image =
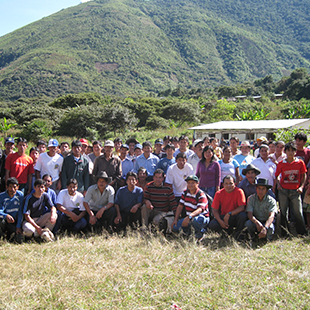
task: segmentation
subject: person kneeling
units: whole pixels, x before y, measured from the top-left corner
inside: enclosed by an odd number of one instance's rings
[[[65,230],[77,232],[83,230],[87,226],[87,222],[84,217],[86,214],[85,208],[83,204],[84,199],[83,194],[77,191],[78,183],[76,179],[72,178],[67,181],[67,189],[60,190],[57,200],[57,206],[58,210],[62,212],[61,225],[62,230]]]
[[[33,235],[36,237],[41,236],[42,239],[48,241],[54,241],[54,236],[52,232],[56,222],[57,218],[56,208],[51,201],[49,197],[45,191],[45,182],[41,179],[37,179],[34,183],[34,188],[35,192],[27,196],[25,200],[24,208],[24,212],[25,220],[22,225],[24,236],[30,237]]]
[[[173,232],[179,232],[182,228],[185,233],[190,234],[190,227],[192,226],[195,231],[195,235],[197,238],[201,238],[203,234],[204,229],[208,224],[210,219],[209,216],[208,201],[206,196],[204,192],[199,189],[198,185],[199,181],[198,177],[194,175],[189,175],[185,180],[187,183],[187,189],[183,192],[178,206],[175,214],[175,218],[171,226]],[[186,212],[186,217],[179,219],[179,217],[181,214],[184,207]]]

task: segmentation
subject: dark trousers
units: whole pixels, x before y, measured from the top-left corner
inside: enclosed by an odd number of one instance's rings
[[[13,223],[9,223],[4,219],[2,220],[0,220],[0,234],[6,235],[7,238],[9,238],[12,234],[16,232],[16,221]]]
[[[126,230],[126,226],[129,225],[132,229],[136,229],[137,227],[142,225],[141,216],[141,208],[138,208],[137,212],[135,213],[120,211],[122,219],[122,220],[123,221],[118,224],[114,224],[116,231],[125,230]]]
[[[110,230],[112,229],[113,225],[114,218],[116,217],[116,211],[114,207],[112,207],[107,210],[105,210],[101,218],[99,220],[98,218],[96,222],[94,225],[90,225],[89,220],[89,216],[87,213],[87,218],[88,226],[89,228],[93,227],[93,229],[98,230],[102,230],[100,229],[104,228],[109,231]],[[93,211],[94,215],[96,215],[98,211],[91,210]]]
[[[87,225],[87,222],[85,218],[83,217],[76,222],[75,222],[69,217],[65,214],[62,214],[61,217],[61,228],[62,230],[66,230],[76,232],[83,230]]]
[[[229,220],[228,221],[229,226],[228,229],[223,229],[219,223],[215,218],[210,222],[208,228],[214,231],[219,233],[223,231],[223,230],[227,232],[227,234],[231,235],[233,233],[233,229],[236,228],[235,233],[235,237],[237,240],[241,240],[245,237],[244,236],[243,232],[246,220],[248,219],[247,214],[243,211],[235,215],[230,216]],[[219,216],[222,220],[224,219],[224,215]]]

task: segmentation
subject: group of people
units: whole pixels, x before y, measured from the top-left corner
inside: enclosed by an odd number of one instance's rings
[[[195,140],[190,147],[188,137],[183,135],[179,138],[167,136],[162,139],[156,139],[154,147],[148,140],[140,144],[134,137],[124,142],[119,138],[104,141],[104,145],[99,141],[94,141],[91,146],[86,139],[73,140],[71,146],[66,142],[58,143],[57,139],[52,139],[47,143],[43,140],[39,140],[36,147],[32,147],[26,156],[27,142],[24,138],[14,139],[10,137],[6,138],[4,148],[0,154],[1,180],[0,207],[0,235],[10,240],[22,241],[23,237],[37,237],[49,241],[55,240],[55,235],[62,231],[84,232],[88,230],[115,232],[126,231],[127,227],[146,229],[156,227],[165,233],[181,232],[188,234],[193,230],[197,239],[201,239],[207,231],[211,231],[233,235],[238,240],[242,240],[248,235],[251,241],[256,237],[271,240],[275,232],[275,221],[279,217],[284,236],[290,228],[288,222],[293,223],[299,235],[305,235],[310,224],[310,209],[305,199],[310,193],[308,183],[307,168],[310,164],[310,149],[306,148],[307,136],[301,132],[295,135],[295,141],[286,144],[282,141],[269,141],[264,137],[257,139],[257,149],[253,151],[248,141],[239,142],[238,137],[232,137],[228,143],[221,143],[214,137]]]

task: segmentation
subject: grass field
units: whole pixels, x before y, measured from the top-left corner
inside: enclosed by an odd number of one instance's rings
[[[234,241],[211,235],[207,240],[199,244],[192,240],[177,238],[169,240],[162,236],[144,236],[132,233],[125,237],[103,235],[80,238],[65,236],[53,243],[27,243],[16,245],[5,242],[0,243],[1,270],[0,275],[0,309],[171,309],[172,304],[178,305],[182,310],[187,309],[310,309],[310,238],[286,240],[278,240],[253,250],[246,245],[239,245]]]

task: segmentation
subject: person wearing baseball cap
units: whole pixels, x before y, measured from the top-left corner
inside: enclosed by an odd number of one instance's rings
[[[164,153],[162,148],[163,146],[163,140],[159,138],[155,140],[154,150],[153,154],[157,156],[160,159],[167,157],[167,154],[165,152]]]
[[[209,213],[208,204],[208,200],[205,194],[199,187],[199,178],[195,175],[189,175],[185,180],[187,184],[187,188],[182,194],[176,211],[174,220],[171,226],[172,232],[178,232],[182,229],[185,233],[189,234],[191,225],[195,231],[195,237],[200,239],[203,234],[203,230],[208,224],[210,220]],[[183,208],[185,208],[186,216],[179,220],[179,218],[182,212]]]
[[[86,151],[87,148],[89,144],[87,139],[81,138],[79,141],[81,142],[82,148],[82,155],[85,155]]]

